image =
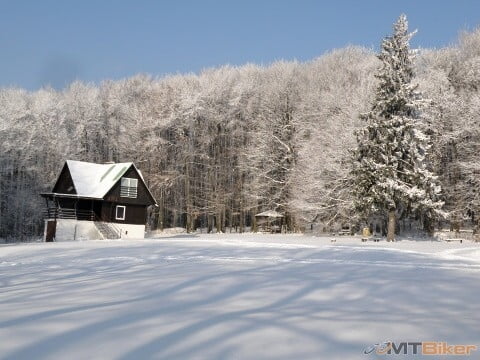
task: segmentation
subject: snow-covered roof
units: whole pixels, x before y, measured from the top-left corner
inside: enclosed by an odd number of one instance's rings
[[[276,211],[272,210],[269,210],[255,215],[255,217],[270,217],[277,218],[282,217],[284,216]]]
[[[96,198],[103,198],[107,193],[121,177],[133,164],[133,162],[108,164],[100,164],[71,160],[66,161],[69,170],[78,196]]]

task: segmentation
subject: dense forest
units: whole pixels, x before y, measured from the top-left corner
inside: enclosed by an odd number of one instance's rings
[[[264,210],[276,210],[285,214],[285,223],[290,231],[300,231],[313,222],[326,229],[337,227],[352,220],[353,202],[350,175],[351,150],[356,146],[355,132],[362,127],[362,115],[370,109],[378,82],[374,74],[381,64],[373,51],[355,46],[333,51],[309,62],[277,62],[268,66],[248,65],[205,70],[201,73],[154,78],[144,74],[118,81],[106,81],[98,85],[75,82],[61,92],[46,88],[33,92],[12,88],[0,89],[0,238],[23,240],[42,234],[44,203],[38,193],[50,190],[65,160],[70,159],[97,162],[134,162],[143,173],[160,206],[149,222],[153,228],[184,227],[190,232],[199,227],[224,231],[231,229],[241,231],[254,225],[253,215]],[[451,224],[458,226],[475,226],[480,209],[480,31],[461,34],[457,44],[447,48],[416,50],[415,77],[427,105],[423,109],[426,121],[425,130],[431,140],[429,156],[430,167],[442,185],[442,199]]]

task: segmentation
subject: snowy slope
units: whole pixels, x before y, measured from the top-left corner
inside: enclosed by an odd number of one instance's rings
[[[0,246],[0,359],[87,359],[91,358],[120,359],[366,359],[377,356],[362,354],[365,347],[385,340],[402,341],[445,341],[458,344],[480,344],[480,315],[478,303],[480,298],[480,246],[471,243],[455,244],[424,242],[373,243],[363,244],[357,239],[345,239],[332,243],[327,239],[298,236],[264,235],[179,235],[155,239],[132,241],[100,241]]]

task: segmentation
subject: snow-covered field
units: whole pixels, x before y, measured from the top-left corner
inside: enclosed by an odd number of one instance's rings
[[[0,246],[0,359],[334,359],[411,358],[404,355],[363,355],[364,348],[384,340],[403,341],[446,341],[452,344],[480,344],[480,245],[472,243],[448,243],[403,241],[395,243],[361,243],[359,239],[339,239],[333,244],[330,239],[290,235],[180,235],[143,240],[43,243]],[[470,358],[480,358],[479,350]]]

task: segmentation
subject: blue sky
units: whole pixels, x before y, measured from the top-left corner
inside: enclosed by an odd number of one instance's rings
[[[0,0],[0,87],[16,86],[34,90],[47,85],[60,89],[75,79],[97,83],[107,79],[119,79],[141,73],[147,73],[157,76],[173,73],[199,72],[203,69],[227,64],[240,65],[246,63],[268,64],[279,59],[306,61],[319,56],[329,50],[352,44],[376,49],[383,37],[391,32],[392,24],[402,12],[407,14],[411,28],[419,31],[411,43],[416,47],[442,47],[456,42],[459,32],[474,29],[480,24],[480,1],[476,0],[333,0],[329,1],[313,0],[135,0]]]

